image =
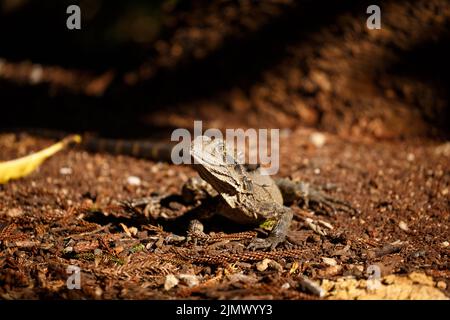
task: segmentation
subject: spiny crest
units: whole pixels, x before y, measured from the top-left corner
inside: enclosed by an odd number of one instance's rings
[[[204,164],[209,164],[217,166],[231,165],[235,165],[237,162],[233,156],[233,152],[226,144],[223,140],[218,138],[212,139],[207,136],[200,136],[195,138],[192,144],[191,149],[191,154],[194,159],[197,163]]]

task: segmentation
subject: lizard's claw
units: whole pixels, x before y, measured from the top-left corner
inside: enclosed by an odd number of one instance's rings
[[[305,205],[309,207],[309,202],[313,202],[317,204],[321,208],[325,209],[326,212],[336,213],[337,210],[340,210],[344,212],[357,212],[348,202],[328,196],[318,191],[314,191],[310,190],[310,192],[305,198]]]
[[[357,210],[351,206],[348,202],[337,199],[327,195],[320,191],[310,186],[309,183],[295,182],[288,179],[277,179],[277,185],[282,193],[284,199],[287,203],[291,203],[300,201],[305,207],[309,207],[310,203],[313,203],[326,213],[334,213],[339,210],[350,213],[357,213]]]
[[[150,204],[155,204],[160,202],[162,198],[163,197],[155,196],[149,196],[151,197],[146,197],[128,200],[124,200],[120,202],[121,205],[128,208],[132,209],[143,206],[144,207]]]
[[[251,250],[267,249],[269,248],[273,251],[278,245],[279,244],[285,240],[276,237],[268,236],[270,237],[264,239],[260,238],[254,238],[248,246],[247,248]]]
[[[161,207],[161,202],[160,204],[162,197],[160,196],[149,196],[151,197],[147,197],[130,200],[121,201],[120,204],[125,208],[128,210],[136,212],[138,208],[142,207],[144,208],[143,212],[146,217],[152,216],[152,218]]]

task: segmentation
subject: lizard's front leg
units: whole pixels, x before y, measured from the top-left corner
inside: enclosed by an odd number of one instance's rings
[[[285,203],[289,204],[296,201],[302,201],[304,205],[308,207],[310,203],[314,203],[327,212],[335,213],[339,209],[343,211],[350,212],[354,212],[356,211],[350,204],[345,201],[334,198],[326,195],[322,192],[312,187],[308,183],[300,182],[295,182],[289,179],[277,179],[276,183],[282,194]]]
[[[272,225],[271,231],[268,237],[264,239],[260,238],[256,238],[252,241],[248,247],[250,249],[264,249],[268,248],[275,249],[276,246],[285,240],[288,231],[293,217],[293,213],[291,209],[287,207],[273,203],[262,203],[259,209],[261,215],[267,216],[271,217],[261,224],[264,226]]]

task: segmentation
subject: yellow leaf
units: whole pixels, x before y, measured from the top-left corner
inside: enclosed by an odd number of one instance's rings
[[[4,162],[0,162],[0,184],[3,184],[7,182],[12,179],[17,179],[28,175],[35,170],[49,157],[53,155],[64,148],[68,145],[74,143],[80,143],[82,138],[78,135],[72,135],[65,138],[59,142],[53,145],[42,150],[24,157]]]
[[[291,270],[290,268],[289,274],[293,274],[294,273],[299,269],[299,265],[298,262],[295,261],[292,265]]]

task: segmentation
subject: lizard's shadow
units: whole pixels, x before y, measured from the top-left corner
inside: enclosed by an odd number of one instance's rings
[[[188,231],[190,222],[195,219],[200,220],[204,225],[206,233],[213,232],[220,232],[231,233],[249,231],[253,227],[233,223],[228,219],[218,214],[213,214],[217,204],[211,199],[206,199],[200,204],[195,206],[184,203],[183,197],[179,194],[175,194],[164,197],[160,200],[161,210],[173,210],[170,205],[174,203],[180,204],[189,208],[185,213],[175,217],[165,218],[161,216],[155,219],[145,216],[140,209],[132,210],[126,210],[122,213],[111,213],[107,215],[101,213],[103,211],[93,211],[86,214],[83,220],[104,226],[110,224],[113,231],[122,231],[121,224],[128,226],[138,227],[150,224],[157,226],[161,226],[165,231],[171,232],[180,235],[185,235]]]
[[[190,222],[195,219],[201,221],[204,225],[205,231],[206,233],[213,232],[219,232],[230,233],[241,232],[250,230],[253,227],[234,223],[219,214],[214,214],[217,207],[216,199],[210,198],[212,199],[204,199],[201,204],[192,207],[182,215],[172,218],[167,219],[161,217],[155,220],[154,222],[162,226],[167,231],[180,235],[185,234],[188,230]],[[169,208],[172,202],[180,203],[184,202],[182,195],[171,195],[161,199],[161,207]]]

